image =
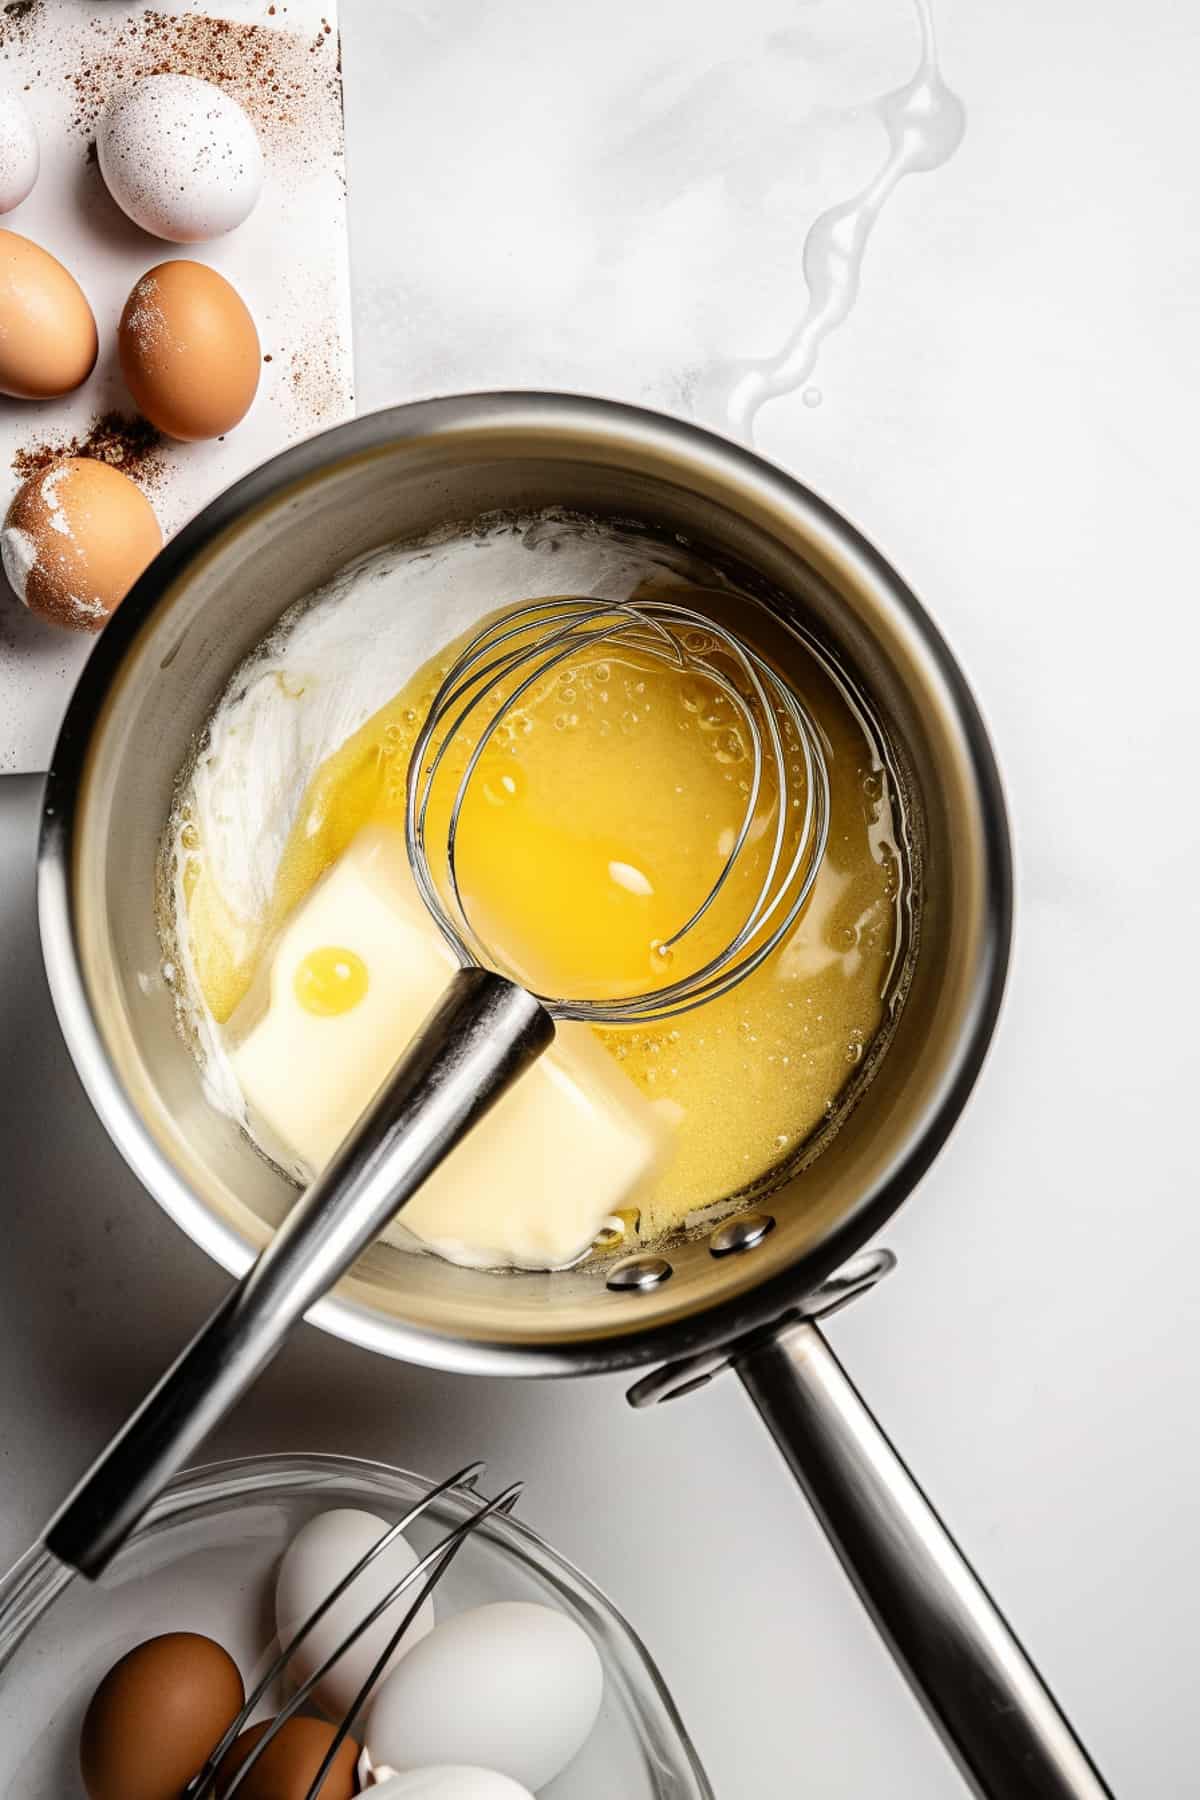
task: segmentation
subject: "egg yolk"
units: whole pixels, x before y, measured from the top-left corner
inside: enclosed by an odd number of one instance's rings
[[[356,953],[343,947],[323,946],[312,951],[301,960],[294,971],[293,986],[297,1001],[309,1013],[319,1016],[335,1016],[349,1012],[366,996],[369,978],[366,965]]]

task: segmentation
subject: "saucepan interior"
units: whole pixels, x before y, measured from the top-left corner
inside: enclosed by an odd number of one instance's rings
[[[325,1328],[389,1354],[464,1370],[552,1373],[628,1366],[706,1345],[767,1320],[820,1279],[871,1232],[910,1189],[939,1147],[972,1083],[993,1023],[1007,958],[1010,917],[1009,849],[1003,805],[988,742],[968,691],[937,633],[893,571],[816,496],[751,456],[677,422],[592,400],[521,395],[456,398],[401,408],[341,427],[281,457],[219,499],[155,562],[101,639],[73,701],[48,783],[39,897],[47,966],[62,1026],[82,1077],[111,1134],[151,1193],[216,1261],[240,1272],[294,1199],[294,1190],[205,1098],[195,1061],[178,1034],[162,964],[156,912],[156,858],[177,775],[230,675],[288,607],[367,549],[490,513],[560,506],[711,558],[749,594],[744,630],[777,652],[791,621],[814,633],[862,694],[883,729],[906,801],[917,877],[904,1002],[869,1082],[823,1152],[770,1199],[777,1227],[751,1255],[714,1259],[703,1233],[669,1245],[672,1278],[647,1294],[609,1291],[601,1264],[561,1274],[490,1275],[377,1246],[313,1316]]]

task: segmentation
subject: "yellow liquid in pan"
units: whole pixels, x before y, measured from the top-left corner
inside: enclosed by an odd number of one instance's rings
[[[458,831],[458,876],[473,925],[502,966],[541,994],[593,998],[641,994],[697,969],[737,932],[760,882],[775,839],[778,793],[765,779],[748,842],[719,901],[698,928],[667,954],[661,948],[702,901],[723,867],[744,817],[752,771],[749,741],[732,705],[707,678],[670,669],[632,650],[605,646],[582,654],[539,684],[497,730],[472,781]],[[823,735],[832,789],[828,849],[808,905],[780,948],[733,992],[656,1025],[596,1027],[599,1040],[675,1128],[671,1155],[642,1211],[646,1236],[756,1181],[785,1161],[830,1113],[883,1020],[896,950],[902,871],[890,784],[868,729],[830,676],[806,658],[802,696]],[[403,829],[405,778],[411,751],[436,688],[463,639],[442,652],[322,766],[309,789],[280,869],[268,938],[363,826],[375,822]],[[234,931],[206,877],[202,846],[193,841],[184,875],[195,966],[210,1011],[223,1022],[247,993],[266,939]],[[470,750],[514,683],[510,680],[450,747],[430,804],[427,842],[435,876],[443,883],[449,806]],[[339,950],[326,967],[309,973],[314,1004],[331,1006],[356,973]],[[788,737],[793,806],[786,839],[789,856],[806,794],[799,747]]]

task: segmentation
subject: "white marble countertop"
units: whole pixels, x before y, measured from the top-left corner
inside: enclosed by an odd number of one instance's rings
[[[991,721],[1009,786],[1021,870],[1017,948],[1007,1007],[976,1097],[938,1165],[886,1234],[900,1271],[831,1328],[837,1348],[1038,1659],[1118,1793],[1172,1798],[1195,1790],[1200,1751],[1194,1694],[1200,1218],[1194,1176],[1195,930],[1200,844],[1193,801],[1198,629],[1191,570],[1200,234],[1193,197],[1200,20],[1167,0],[986,7],[936,0],[943,69],[968,111],[964,142],[942,169],[901,182],[878,218],[854,312],[824,346],[809,388],[763,409],[758,443],[853,516],[911,580],[965,662]],[[803,313],[802,238],[816,214],[870,180],[885,151],[871,100],[912,72],[918,43],[909,0],[661,0],[648,6],[343,0],[359,396],[364,407],[477,384],[585,388],[689,410],[715,360],[772,352]],[[962,1790],[731,1378],[660,1414],[630,1414],[619,1384],[487,1385],[385,1364],[305,1329],[213,1445],[220,1452],[320,1446],[440,1470],[474,1455],[530,1480],[527,1515],[610,1590],[655,1652],[723,1800],[958,1795]],[[7,1214],[0,1270],[0,1559],[18,1551],[225,1284],[126,1174],[82,1098],[48,1009],[32,917],[33,782],[0,782],[0,1157]]]

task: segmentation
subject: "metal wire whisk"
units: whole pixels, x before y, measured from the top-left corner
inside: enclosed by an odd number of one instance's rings
[[[62,1560],[92,1575],[102,1570],[170,1475],[187,1461],[210,1429],[275,1355],[288,1332],[394,1220],[424,1181],[551,1044],[558,1019],[617,1024],[660,1020],[690,1011],[731,991],[770,956],[799,916],[820,870],[829,831],[829,779],[819,731],[800,698],[764,659],[728,629],[689,607],[659,598],[630,603],[571,596],[517,607],[477,632],[442,681],[413,751],[407,781],[405,823],[409,860],[422,899],[460,964],[443,995],[324,1171],[310,1186],[251,1268],[93,1467],[46,1532],[46,1544]],[[741,822],[718,876],[695,909],[657,950],[668,955],[705,920],[739,867],[750,870],[749,899],[728,937],[693,970],[638,996],[599,999],[536,994],[508,976],[473,927],[457,873],[458,834],[469,787],[505,715],[568,660],[605,644],[636,653],[708,682],[730,707],[749,743],[751,770]],[[430,796],[450,748],[468,724],[478,733],[455,792],[444,844],[449,901],[443,901],[427,852]],[[742,858],[759,837],[766,851],[762,875]],[[796,753],[803,793],[791,777]]]
[[[426,906],[462,966],[497,967],[501,964],[472,924],[459,880],[458,841],[464,802],[481,761],[505,720],[561,666],[603,646],[619,645],[713,685],[729,703],[750,741],[751,770],[741,822],[721,871],[691,915],[656,950],[665,960],[698,927],[733,877],[749,844],[764,786],[771,779],[776,792],[772,843],[762,877],[739,927],[717,953],[680,979],[631,997],[601,1000],[536,993],[550,1015],[600,1024],[657,1021],[692,1010],[731,990],[771,955],[802,911],[821,867],[829,830],[829,776],[818,728],[801,699],[772,666],[729,629],[687,606],[654,598],[627,604],[579,596],[517,606],[476,633],[453,663],[437,690],[410,760],[406,799],[406,842],[414,877]],[[431,870],[427,840],[430,801],[437,778],[461,731],[481,726],[454,795],[446,835],[448,903]],[[803,763],[801,806],[790,760],[797,751]],[[784,743],[788,724],[796,736],[794,746]]]
[[[369,1610],[337,1647],[296,1689],[222,1791],[222,1800],[233,1800],[252,1769],[290,1718],[298,1714],[322,1679],[347,1650],[414,1586],[419,1589],[339,1724],[303,1800],[317,1800],[339,1752],[403,1636],[465,1542],[492,1514],[510,1514],[524,1487],[519,1481],[488,1502],[479,1498],[478,1509],[449,1532]],[[437,1485],[381,1536],[314,1609],[282,1647],[203,1766],[184,1789],[182,1800],[208,1800],[214,1792],[221,1762],[273,1684],[282,1677],[293,1656],[320,1621],[365,1570],[441,1497],[454,1490],[472,1493],[486,1466],[476,1461]]]

